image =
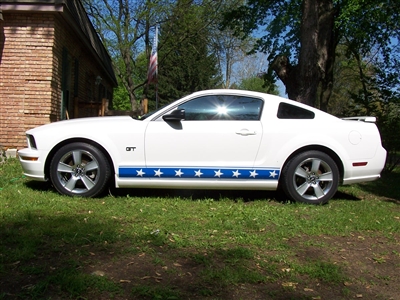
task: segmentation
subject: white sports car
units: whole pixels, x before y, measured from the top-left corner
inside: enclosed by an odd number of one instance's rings
[[[135,119],[128,116],[87,118],[55,122],[27,131],[28,147],[17,152],[25,175],[32,179],[41,181],[50,180],[60,194],[75,196],[94,197],[102,193],[111,182],[118,188],[154,188],[272,190],[281,187],[289,199],[309,203],[326,203],[335,193],[339,184],[351,184],[378,179],[385,163],[386,155],[374,117],[358,117],[347,119],[340,119],[319,110],[297,102],[271,95],[255,92],[225,89],[202,91],[189,95],[139,119]]]

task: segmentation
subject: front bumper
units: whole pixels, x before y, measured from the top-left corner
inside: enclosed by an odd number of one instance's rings
[[[47,181],[45,174],[45,155],[39,151],[29,148],[25,148],[18,151],[18,156],[25,176],[30,179],[38,181]]]

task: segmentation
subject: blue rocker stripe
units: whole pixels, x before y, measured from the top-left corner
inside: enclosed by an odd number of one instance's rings
[[[134,167],[124,166],[119,168],[119,177],[130,178],[170,178],[213,179],[234,179],[277,180],[280,174],[280,170],[275,168],[255,168],[251,169],[247,168],[207,168],[181,167]]]

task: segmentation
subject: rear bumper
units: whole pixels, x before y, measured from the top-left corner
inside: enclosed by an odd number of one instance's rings
[[[349,162],[347,168],[346,173],[343,179],[343,185],[365,182],[372,181],[376,180],[380,178],[380,174],[382,171],[385,165],[387,153],[383,147],[379,147],[379,148],[375,155],[372,159],[368,159],[367,162],[368,162],[366,166],[353,166],[354,161]]]

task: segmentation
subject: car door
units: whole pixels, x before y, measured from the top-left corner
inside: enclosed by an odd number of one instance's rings
[[[264,100],[256,98],[232,95],[208,95],[192,99],[176,107],[177,110],[184,110],[185,119],[175,121],[166,121],[161,117],[149,122],[145,135],[145,156],[147,168],[155,168],[154,172],[160,171],[156,168],[164,167],[164,174],[169,167],[171,171],[181,168],[247,168],[253,167],[262,136],[262,126],[260,120]]]

